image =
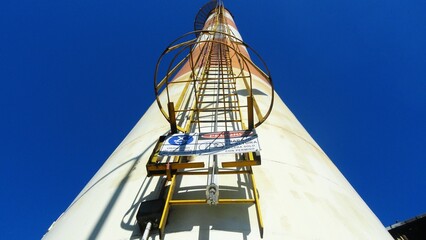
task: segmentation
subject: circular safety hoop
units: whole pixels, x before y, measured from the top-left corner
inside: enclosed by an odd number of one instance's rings
[[[260,126],[269,116],[273,106],[274,98],[274,89],[269,70],[264,61],[254,49],[231,33],[222,31],[210,30],[200,30],[187,33],[172,42],[161,55],[157,63],[154,76],[154,89],[157,103],[163,115],[175,129],[182,132],[197,131],[202,131],[203,123],[211,123],[207,116],[214,116],[216,122],[225,122],[232,123],[242,129],[251,129]],[[198,35],[196,39],[192,39],[193,34]]]

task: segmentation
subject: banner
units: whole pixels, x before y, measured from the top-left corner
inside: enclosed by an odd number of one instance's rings
[[[203,133],[192,133],[184,134],[182,133],[174,134],[165,139],[159,153],[160,156],[168,156],[172,155],[177,156],[202,155],[223,154],[231,154],[260,151],[260,146],[258,141],[258,137],[255,131],[245,130],[247,131],[227,131]]]

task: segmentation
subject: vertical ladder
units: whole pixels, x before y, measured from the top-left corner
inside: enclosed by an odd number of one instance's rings
[[[221,132],[225,134],[237,131],[252,131],[266,119],[272,109],[273,95],[273,89],[269,74],[265,73],[253,63],[247,53],[242,53],[239,49],[246,49],[247,45],[235,37],[230,29],[226,27],[223,5],[219,4],[210,14],[215,14],[211,30],[204,30],[196,33],[197,39],[169,46],[162,56],[174,50],[181,49],[190,49],[190,53],[182,60],[175,65],[171,63],[165,77],[158,82],[155,76],[155,89],[160,110],[170,123],[171,127],[170,135],[179,132],[185,134]],[[163,239],[170,208],[176,205],[203,205],[240,204],[254,204],[261,237],[263,237],[263,224],[258,193],[252,166],[261,164],[259,152],[253,152],[234,154],[215,154],[199,156],[158,156],[161,147],[168,136],[161,136],[154,149],[146,165],[148,176],[166,176],[168,190],[160,220],[158,225],[160,238]],[[180,183],[183,177],[192,175],[207,176],[206,199],[174,199],[174,195],[179,192]],[[248,193],[245,198],[219,198],[220,185],[219,180],[220,175],[244,175]],[[251,71],[257,72],[258,76],[271,86],[271,102],[268,110],[263,115],[253,96]],[[170,99],[169,86],[183,84],[185,87],[179,88],[182,92],[175,102]],[[184,67],[188,62],[192,73],[187,77],[176,77],[178,70]],[[160,89],[166,91],[168,111],[163,110],[161,102],[165,98],[158,93]],[[241,90],[247,93],[247,99],[240,99],[239,95]],[[256,112],[257,124],[254,123],[253,113]]]
[[[203,172],[190,172],[180,171],[169,176],[170,184],[161,220],[159,226],[160,234],[160,238],[163,238],[170,207],[174,205],[187,205],[208,204],[212,205],[229,204],[254,204],[256,208],[257,218],[261,236],[263,236],[263,222],[260,209],[259,198],[254,175],[251,166],[260,164],[260,159],[256,158],[253,153],[240,154],[235,154],[235,161],[227,162],[221,160],[222,155],[215,155],[209,156],[209,163],[208,170]],[[201,73],[193,73],[195,98],[194,111],[188,124],[190,132],[210,132],[247,130],[247,127],[242,120],[242,113],[236,85],[238,78],[242,78],[245,76],[236,76],[233,71],[232,61],[228,44],[213,41],[208,45],[210,53],[204,61],[207,63]],[[251,188],[252,198],[236,199],[222,199],[214,195],[219,189],[219,185],[217,179],[220,174],[247,174],[251,184]],[[172,197],[176,191],[176,179],[178,175],[191,175],[193,174],[203,174],[208,176],[208,180],[207,199],[196,199],[176,200]],[[175,157],[174,163],[186,164],[181,162],[182,157]],[[209,185],[211,188],[211,195],[209,195]],[[221,168],[219,168],[219,163],[222,163]]]

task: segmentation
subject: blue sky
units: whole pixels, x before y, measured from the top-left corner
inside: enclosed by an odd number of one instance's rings
[[[70,1],[22,0],[0,2],[0,133],[0,181],[0,239],[14,239],[19,235],[36,239],[41,237],[50,225],[67,207],[134,125],[153,101],[153,74],[156,60],[169,42],[192,29],[194,16],[205,1],[146,1],[76,0]],[[256,49],[268,64],[278,93],[308,131],[329,156],[379,218],[385,226],[426,212],[426,182],[425,178],[426,158],[426,2],[422,0],[339,0],[229,1],[224,4],[233,14],[244,40]]]

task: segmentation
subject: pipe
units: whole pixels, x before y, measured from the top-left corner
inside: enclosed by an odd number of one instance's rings
[[[148,222],[145,229],[142,237],[141,240],[147,240],[151,229],[152,223],[150,222]]]

